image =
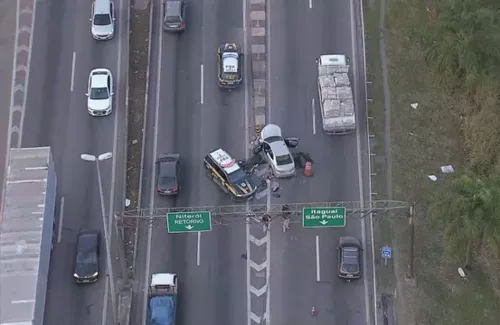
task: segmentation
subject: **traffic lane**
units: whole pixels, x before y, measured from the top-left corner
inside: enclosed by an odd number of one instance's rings
[[[45,80],[53,85],[53,101],[46,104],[53,109],[50,113],[61,118],[51,123],[47,135],[43,136],[54,149],[54,154],[59,173],[60,194],[65,197],[65,213],[69,216],[64,219],[62,241],[67,250],[67,254],[74,254],[74,243],[70,242],[76,238],[74,234],[80,228],[92,228],[102,230],[102,222],[99,195],[95,165],[81,161],[80,154],[85,152],[95,154],[111,151],[114,131],[113,116],[100,119],[93,118],[87,112],[85,96],[88,74],[96,63],[114,70],[117,53],[116,43],[95,44],[90,34],[90,26],[87,18],[83,19],[78,18],[72,35],[68,39],[73,44],[62,44],[61,48],[73,49],[75,60],[75,68],[73,73],[73,55],[71,51],[71,63],[64,68],[58,68],[62,77],[56,80]],[[103,314],[103,307],[91,309],[89,305],[104,306],[103,298],[105,287],[105,281],[100,281],[94,285],[75,291],[74,286],[62,287],[50,291],[48,300],[58,302],[63,294],[68,296],[66,309],[68,318],[74,317],[82,324],[99,322]],[[105,202],[109,202],[111,161],[102,163],[102,171]],[[65,268],[54,264],[51,271],[57,278],[64,273],[71,277],[71,263],[67,263]],[[60,303],[48,312],[59,320]],[[72,83],[75,91],[71,92],[71,75],[75,76]],[[89,9],[85,6],[81,8],[76,8],[76,12]],[[69,96],[67,101],[61,100],[66,92]],[[104,261],[102,275],[107,273]],[[108,53],[115,53],[111,57]],[[61,50],[55,47],[55,51]],[[69,229],[70,234],[66,234]]]
[[[278,10],[280,3],[272,3],[271,14],[271,80],[279,80],[271,84],[271,104],[270,121],[282,127],[285,136],[296,136],[300,138],[299,147],[295,150],[309,153],[314,161],[313,166],[314,177],[306,178],[302,175],[302,170],[297,170],[297,177],[287,180],[281,180],[281,198],[273,199],[273,203],[298,202],[359,201],[358,159],[356,151],[357,146],[355,134],[337,137],[324,135],[321,125],[321,114],[319,110],[316,84],[317,70],[315,60],[320,54],[331,53],[343,53],[351,57],[349,6],[344,3],[321,2],[313,4],[313,9],[309,9],[302,4],[294,6],[282,6],[283,10]],[[273,320],[290,318],[301,319],[309,314],[312,305],[339,322],[343,322],[363,319],[365,302],[363,282],[358,282],[353,286],[346,287],[335,277],[331,276],[329,280],[330,284],[316,283],[315,268],[309,267],[315,264],[315,237],[319,232],[321,246],[330,247],[333,253],[322,260],[321,269],[327,268],[320,273],[336,274],[336,261],[335,248],[341,235],[361,236],[361,225],[356,216],[347,222],[347,227],[342,229],[317,231],[304,229],[298,224],[292,225],[292,229],[283,236],[280,228],[274,235],[271,257],[272,279],[271,288],[273,304],[271,308]],[[310,278],[299,291],[305,293],[300,296],[289,294],[287,290],[291,283],[286,282],[299,278]],[[310,243],[302,248],[292,246],[299,242]],[[304,311],[301,313],[287,312],[291,305],[295,311]],[[304,23],[298,27],[296,23],[299,19]],[[283,299],[275,299],[276,295],[282,295]],[[333,311],[330,306],[341,306]],[[310,263],[302,262],[313,257]],[[332,20],[333,14],[340,17]],[[281,281],[277,274],[283,274]],[[285,254],[289,250],[294,254]]]
[[[174,146],[182,156],[181,177],[183,187],[175,206],[217,205],[231,202],[204,174],[203,157],[215,148],[223,147],[234,155],[244,155],[244,144],[243,135],[244,125],[243,94],[239,91],[221,91],[217,85],[217,45],[229,40],[236,41],[232,30],[224,34],[227,25],[221,26],[220,20],[213,18],[226,13],[221,9],[234,10],[232,5],[214,2],[208,3],[190,3],[188,14],[191,19],[186,32],[176,40],[178,45],[176,78],[175,117],[176,140]],[[226,323],[230,320],[243,321],[244,304],[240,304],[233,312],[228,314],[226,309],[231,302],[231,297],[240,297],[244,295],[245,264],[240,261],[236,262],[244,251],[244,228],[241,224],[238,231],[228,227],[216,228],[209,233],[201,233],[199,243],[197,234],[182,234],[168,235],[164,227],[156,228],[152,240],[153,253],[151,260],[151,273],[174,269],[180,276],[183,290],[179,307],[179,317],[183,323]],[[163,50],[162,71],[170,76],[173,71],[163,64],[172,60],[172,54]],[[158,138],[162,139],[170,137],[170,130],[162,122],[158,130]],[[160,110],[159,121],[173,120],[170,110]],[[158,198],[155,202],[156,206],[166,207],[170,205],[169,198]],[[158,141],[158,152],[168,150],[171,144]],[[172,37],[164,37],[164,47],[172,48],[168,42]],[[201,310],[194,315],[190,306],[200,306]],[[193,14],[199,14],[200,19],[193,25]],[[240,134],[241,140],[240,146],[233,146],[236,140]],[[168,102],[168,97],[159,102]],[[219,20],[217,27],[212,24]],[[162,96],[169,96],[166,91]]]
[[[338,265],[336,249],[339,237],[351,232],[350,227],[339,229],[303,229],[300,223],[293,223],[289,231],[282,233],[280,223],[273,223],[271,231],[273,238],[273,244],[271,248],[271,281],[270,285],[271,301],[270,309],[273,323],[284,324],[305,324],[310,322],[312,306],[316,307],[318,324],[362,324],[365,319],[364,288],[362,280],[355,280],[348,283],[337,276]],[[319,239],[316,244],[316,235]],[[316,271],[319,264],[319,273]]]
[[[16,30],[16,3],[12,1],[5,1],[0,1],[0,12],[3,13],[0,17],[0,98],[5,99],[0,110],[0,186],[0,200],[3,200],[3,189],[6,158],[9,146],[7,143],[9,131],[10,102],[13,72],[13,61]],[[0,201],[0,209],[2,204]]]
[[[329,45],[335,43],[331,36],[325,39],[311,37],[310,31],[342,29],[345,33],[351,28],[348,19],[345,25],[339,25],[338,21],[332,18],[327,12],[344,12],[343,16],[349,16],[349,6],[333,7],[331,3],[314,2],[314,10],[320,10],[325,17],[319,18],[302,5],[288,6],[283,10],[271,10],[271,45],[276,40],[280,46],[271,47],[271,77],[280,81],[272,83],[270,121],[281,126],[284,136],[299,137],[300,141],[298,146],[294,151],[309,153],[314,162],[313,167],[314,176],[310,178],[303,177],[301,168],[297,170],[297,177],[281,181],[282,186],[280,202],[325,202],[349,200],[359,200],[356,133],[342,136],[327,136],[322,129],[320,108],[318,104],[317,85],[317,69],[315,61],[319,54],[335,51],[349,55],[351,46],[340,40],[337,46]],[[297,28],[296,21],[305,15],[304,23]]]

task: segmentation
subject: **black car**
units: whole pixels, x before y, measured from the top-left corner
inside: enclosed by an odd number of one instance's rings
[[[170,32],[184,32],[185,28],[186,5],[185,0],[166,0],[163,4],[163,30]]]
[[[81,230],[78,235],[77,241],[75,265],[74,266],[74,272],[73,276],[76,282],[81,284],[86,283],[92,283],[98,280],[100,268],[99,262],[100,250],[100,232],[96,230]]]
[[[238,86],[242,83],[242,71],[243,63],[241,51],[239,46],[234,43],[226,43],[221,45],[218,49],[218,72],[219,86],[225,88],[234,88]]]
[[[250,173],[245,169],[225,151],[222,149],[217,149],[205,156],[204,161],[205,168],[207,169],[207,175],[225,192],[229,194],[236,199],[246,199],[252,197],[255,193],[257,189],[252,180]]]
[[[179,179],[180,165],[180,155],[175,153],[173,154],[160,154],[157,163],[158,163],[157,192],[160,195],[177,195],[180,191]]]
[[[340,278],[351,279],[355,279],[360,278],[361,274],[360,257],[361,259],[362,246],[360,240],[354,237],[350,236],[340,237],[338,249],[338,275]]]

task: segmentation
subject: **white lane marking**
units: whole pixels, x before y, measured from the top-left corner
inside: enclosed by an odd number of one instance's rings
[[[200,250],[201,236],[201,232],[198,232],[197,235],[197,266],[200,266]]]
[[[315,106],[315,100],[313,97],[311,104],[312,115],[313,131],[313,135],[317,134],[316,133],[316,123]]]
[[[319,235],[316,235],[316,281],[319,282],[320,282],[320,256],[319,249],[320,251],[319,240]]]
[[[76,65],[76,52],[73,52],[72,57],[72,65],[71,74],[70,87],[70,91],[73,92],[74,88],[75,69]],[[119,76],[119,73],[118,74]],[[118,99],[118,96],[117,97]]]
[[[272,83],[271,74],[271,64],[272,66],[271,57],[272,59],[271,52],[271,23],[270,25],[271,19],[271,1],[266,1],[267,16],[266,27],[267,38],[266,41],[267,60],[266,64],[267,70],[267,83],[266,81],[267,92],[266,101],[267,119],[271,120],[272,112],[272,106],[271,102],[272,98],[271,83]],[[266,121],[267,125],[271,121]]]
[[[246,276],[247,308],[247,325],[252,325],[252,320],[255,315],[253,313],[251,307],[251,294],[250,290],[251,284],[251,279],[250,264],[251,258],[250,239],[253,237],[250,233],[250,226],[249,222],[245,222],[246,246],[246,252],[247,256],[246,263]],[[245,159],[249,160],[249,143],[250,139],[249,130],[249,74],[245,74],[244,93],[244,112],[245,116],[244,118],[245,126],[244,130],[245,154]],[[247,0],[243,0],[243,24],[244,46],[244,53],[247,54],[248,50],[247,23]],[[246,212],[250,213],[249,203],[247,200],[246,205]],[[243,63],[247,64],[246,59]],[[260,317],[259,322],[260,324]]]
[[[155,106],[155,118],[153,140],[153,163],[150,180],[151,180],[150,197],[150,216],[153,216],[153,209],[155,206],[155,185],[154,181],[156,173],[156,161],[158,145],[158,133],[160,101],[161,80],[162,62],[163,32],[158,32],[158,50],[156,75]],[[147,239],[146,264],[145,277],[143,285],[143,316],[142,318],[145,322],[147,313],[147,305],[148,289],[150,273],[151,252],[152,242],[153,224],[149,221]],[[158,26],[158,30],[161,31],[161,20],[159,20]],[[150,27],[150,32],[153,30]],[[148,67],[148,73],[150,68]]]
[[[313,7],[313,1],[311,0],[309,0],[309,8],[312,9]]]
[[[112,227],[113,228],[113,218],[112,214],[114,210],[114,205],[116,182],[117,156],[118,140],[119,118],[118,109],[114,116],[113,145],[112,151],[113,153],[111,179],[109,202],[108,232],[110,235],[110,241],[113,242],[112,234],[113,235]],[[109,293],[109,277],[106,277],[105,282],[105,286],[103,302],[103,310],[102,314],[101,325],[107,325],[107,317]],[[122,38],[118,34],[117,76],[116,80],[118,85],[121,84],[122,44]],[[76,52],[73,52],[73,61],[71,85],[71,91],[73,91],[76,56]],[[124,18],[125,11],[120,9],[120,16],[119,20],[122,22],[126,21]],[[115,95],[118,100],[120,99],[120,87],[116,86],[116,91]],[[123,9],[123,0],[119,0],[119,7]],[[127,35],[128,31],[126,31]]]
[[[60,208],[59,213],[58,232],[57,239],[57,243],[60,243],[62,238],[62,232],[64,213],[64,202],[65,198],[63,197],[61,197]]]
[[[271,43],[271,24],[270,24],[272,15],[271,14],[271,1],[267,1],[266,4],[267,16],[268,18],[266,22],[266,31],[268,36],[266,41],[267,60],[268,60],[267,65],[267,78],[268,82],[266,83],[267,87],[267,95],[266,99],[267,119],[266,123],[271,123],[272,112],[271,95],[272,94],[271,87]],[[266,297],[266,308],[264,316],[266,321],[266,325],[270,325],[271,321],[271,313],[270,309],[271,293],[270,277],[271,271],[271,258],[270,254],[271,240],[271,233],[269,230],[266,235],[267,240],[266,251],[266,260],[268,264],[266,271],[266,282],[268,285],[268,289]],[[268,211],[270,208],[271,200],[269,200],[268,207]]]
[[[204,100],[204,67],[202,63],[200,66],[201,83],[200,81],[200,102],[203,106]]]
[[[359,125],[356,129],[356,141],[357,161],[359,197],[361,203],[359,208],[364,209],[364,195],[361,150],[361,137]],[[354,0],[349,1],[350,11],[350,19],[352,55],[353,76],[357,79],[357,62],[355,58],[357,57],[356,44],[356,26],[355,15]],[[375,314],[377,310],[377,292],[376,285],[375,262],[374,242],[373,233],[373,224],[372,215],[370,212],[371,234],[371,243],[372,247],[371,251],[372,255],[373,295],[373,308]],[[365,299],[365,317],[366,325],[371,325],[371,318],[369,302],[370,298],[368,287],[368,278],[363,276],[363,280]],[[363,246],[366,247],[366,229],[365,220],[361,219],[361,233]],[[363,261],[364,265],[368,265],[367,262],[366,250],[363,250]],[[355,96],[359,99],[359,91],[356,86],[354,86]],[[376,315],[374,315],[374,324],[378,325],[378,319]],[[371,181],[369,176],[368,178],[370,194],[371,192]],[[362,36],[364,40],[364,27],[363,25]],[[366,80],[364,80],[365,88],[366,90]],[[361,17],[364,15],[361,11]]]

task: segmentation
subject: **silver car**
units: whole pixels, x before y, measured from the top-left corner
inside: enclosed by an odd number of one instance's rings
[[[92,6],[92,16],[89,20],[92,22],[91,31],[93,38],[97,40],[108,40],[113,38],[114,34],[114,23],[115,19],[114,10],[114,3],[110,0],[95,0]]]
[[[281,129],[279,126],[272,124],[267,124],[262,130],[259,139],[259,145],[253,149],[255,154],[262,153],[264,158],[271,166],[274,176],[279,177],[290,177],[295,175],[295,166],[294,159],[289,149],[297,146],[298,142],[298,138],[285,138],[282,136]]]

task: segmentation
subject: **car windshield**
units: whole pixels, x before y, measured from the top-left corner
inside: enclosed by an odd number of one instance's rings
[[[159,182],[160,186],[167,186],[174,185],[175,183],[175,177],[164,176],[159,178]]]
[[[82,264],[97,264],[97,256],[96,252],[79,252],[77,256],[77,263]]]
[[[94,19],[93,21],[94,25],[99,26],[103,26],[110,25],[111,23],[111,18],[109,14],[96,14],[95,16],[94,14]]]
[[[222,54],[222,57],[223,73],[228,73],[233,74],[238,73],[238,54],[233,52],[227,52]]]
[[[180,23],[181,21],[180,17],[178,16],[166,16],[165,18],[165,22],[168,23]]]
[[[277,165],[285,165],[293,163],[293,161],[290,155],[289,154],[285,155],[277,156],[276,159]]]
[[[108,99],[109,97],[108,89],[106,88],[91,88],[90,96],[89,97],[94,100],[99,100]]]
[[[246,173],[241,169],[239,169],[233,172],[228,175],[229,181],[230,183],[234,184],[238,184],[243,182],[247,177]]]

